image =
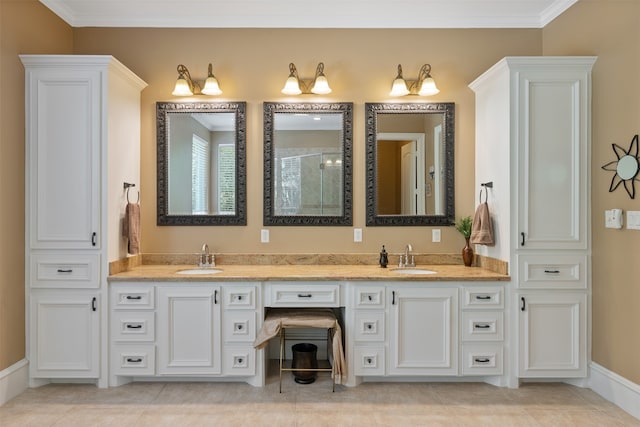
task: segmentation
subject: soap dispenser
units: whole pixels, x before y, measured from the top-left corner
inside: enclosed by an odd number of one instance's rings
[[[381,268],[386,268],[388,264],[388,254],[386,250],[384,244],[380,253],[379,263]]]

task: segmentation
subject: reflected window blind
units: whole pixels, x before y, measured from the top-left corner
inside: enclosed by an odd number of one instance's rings
[[[219,213],[231,215],[235,214],[235,206],[236,202],[235,195],[235,178],[236,174],[235,155],[235,144],[220,144],[218,147],[218,193]]]
[[[209,180],[210,158],[209,142],[203,139],[194,134],[192,138],[192,214],[207,214],[209,205]]]

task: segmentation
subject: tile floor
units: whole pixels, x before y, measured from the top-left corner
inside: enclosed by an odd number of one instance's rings
[[[295,384],[290,376],[286,374],[282,394],[278,393],[277,376],[269,376],[265,388],[255,388],[244,383],[134,383],[115,388],[99,389],[92,385],[53,384],[27,391],[0,408],[0,426],[83,426],[151,426],[155,427],[210,426],[429,426],[581,426],[640,426],[640,421],[591,391],[564,384],[527,384],[516,390],[501,388],[482,383],[366,383],[354,388],[336,386],[336,392],[332,394],[329,377],[321,377],[312,385]]]

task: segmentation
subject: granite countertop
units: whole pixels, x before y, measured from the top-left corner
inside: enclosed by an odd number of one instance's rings
[[[419,265],[415,268],[433,270],[436,274],[403,274],[393,271],[398,267],[392,266],[383,269],[376,265],[219,265],[215,268],[223,270],[219,273],[194,275],[178,274],[179,270],[197,269],[196,265],[155,265],[143,264],[109,276],[109,282],[138,281],[208,282],[259,281],[415,281],[510,281],[510,276],[479,267],[466,267],[462,265]]]

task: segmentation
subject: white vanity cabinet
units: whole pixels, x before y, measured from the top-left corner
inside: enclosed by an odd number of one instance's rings
[[[221,299],[220,286],[209,285],[202,287],[183,284],[179,286],[157,286],[158,304],[158,375],[208,375],[221,373]]]
[[[26,169],[26,277],[28,323],[27,328],[27,357],[30,362],[30,386],[46,383],[51,378],[58,380],[83,378],[94,380],[101,388],[107,385],[107,357],[100,357],[107,345],[106,328],[106,280],[109,262],[126,256],[126,249],[121,235],[120,222],[126,202],[123,190],[123,181],[139,183],[140,92],[147,85],[113,57],[94,55],[19,55],[25,67]]]
[[[421,286],[400,285],[387,288],[387,302],[389,306],[389,375],[458,375],[458,287],[428,288]]]
[[[30,299],[30,348],[37,348],[36,358],[30,360],[30,374],[36,378],[98,378],[100,356],[99,352],[100,320],[97,312],[98,296],[95,291],[78,291],[74,292],[54,290],[41,290],[34,293]]]
[[[110,348],[111,366],[110,385],[122,385],[133,378],[156,377],[168,377],[186,379],[200,378],[233,380],[237,378],[258,385],[263,384],[262,373],[260,366],[262,352],[254,349],[253,344],[263,316],[261,301],[261,283],[173,282],[117,282],[110,285]]]
[[[513,352],[514,376],[522,378],[535,377],[561,378],[586,376],[586,365],[589,358],[590,278],[590,197],[591,73],[596,57],[507,57],[498,62],[469,86],[476,92],[476,186],[492,181],[493,186],[488,192],[488,203],[493,214],[496,243],[494,247],[477,245],[476,254],[508,261],[515,292],[508,297],[513,309],[512,319],[518,326],[514,341],[517,352]]]
[[[353,342],[346,345],[354,350],[352,360],[354,374],[358,376],[384,376],[386,372],[386,351],[387,347],[386,318],[386,294],[387,290],[384,285],[370,284],[352,285],[351,294],[353,303],[351,333],[347,335],[353,337]]]
[[[519,292],[521,317],[519,323],[520,349],[519,376],[524,377],[554,377],[560,375],[564,377],[584,377],[587,373],[586,347],[587,337],[587,297],[585,293],[553,291],[548,293]]]

